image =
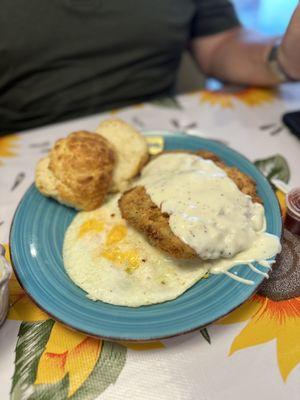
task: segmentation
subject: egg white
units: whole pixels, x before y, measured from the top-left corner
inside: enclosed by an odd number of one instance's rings
[[[66,271],[75,284],[87,292],[87,296],[93,300],[98,300],[116,305],[136,307],[164,302],[176,298],[197,282],[207,273],[208,269],[204,262],[198,261],[176,260],[166,255],[148,243],[144,236],[126,224],[122,218],[118,206],[118,195],[112,197],[99,209],[89,212],[79,212],[68,228],[65,236],[63,248],[63,258]],[[116,236],[114,243],[107,244],[112,229],[123,226],[126,233],[121,239]],[[83,224],[90,224],[86,221],[98,221],[99,229],[88,229],[81,233]],[[103,229],[100,228],[103,222]]]

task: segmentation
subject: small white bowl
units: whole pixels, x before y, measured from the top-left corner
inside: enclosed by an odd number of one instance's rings
[[[8,284],[12,271],[10,264],[7,261],[4,256],[5,255],[5,251],[4,247],[0,244],[0,326],[3,324],[6,318],[8,312],[9,304],[9,295]]]

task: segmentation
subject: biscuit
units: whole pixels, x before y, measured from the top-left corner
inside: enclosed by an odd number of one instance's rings
[[[86,131],[72,132],[68,137],[57,140],[48,157],[46,157],[37,164],[35,184],[39,191],[46,196],[52,197],[62,203],[73,207],[80,210],[92,210],[98,207],[102,204],[112,182],[113,170],[115,163],[115,156],[113,148],[106,139],[95,133],[91,133]]]
[[[121,120],[116,119],[114,120],[106,120],[101,123],[96,130],[96,132],[107,139],[114,147],[116,155],[116,164],[114,169],[112,186],[110,189],[111,192],[123,191],[127,189],[130,179],[137,175],[148,160],[149,156],[147,143],[144,137],[136,130],[133,127]]]

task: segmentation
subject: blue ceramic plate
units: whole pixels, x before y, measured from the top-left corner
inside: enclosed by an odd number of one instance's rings
[[[75,211],[41,195],[32,185],[25,194],[17,209],[12,226],[10,241],[12,261],[16,275],[24,289],[38,305],[54,318],[69,326],[93,336],[125,340],[150,340],[168,337],[188,332],[205,326],[225,315],[237,307],[252,295],[263,280],[262,276],[241,265],[233,268],[241,277],[255,281],[255,285],[249,286],[235,281],[224,275],[212,276],[199,282],[176,299],[162,304],[134,308],[115,306],[98,301],[94,302],[88,299],[83,291],[70,280],[64,269],[62,257],[62,248],[65,231],[75,215]],[[213,141],[180,134],[165,135],[165,150],[184,149],[189,150],[204,149],[217,153],[228,165],[234,165],[253,178],[257,184],[258,193],[263,200],[266,212],[267,231],[280,237],[282,225],[279,206],[273,191],[267,181],[251,162],[233,150]]]

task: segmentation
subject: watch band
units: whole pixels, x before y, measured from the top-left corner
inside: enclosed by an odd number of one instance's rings
[[[280,82],[291,82],[296,80],[292,78],[292,77],[288,75],[280,63],[278,59],[278,51],[280,44],[279,45],[278,43],[273,45],[268,55],[267,61],[271,71],[276,77]]]

